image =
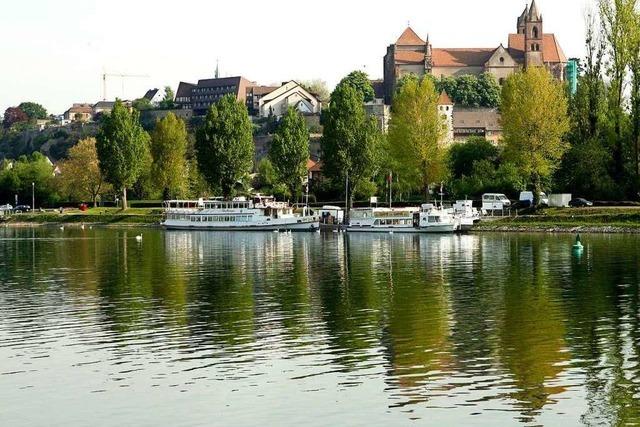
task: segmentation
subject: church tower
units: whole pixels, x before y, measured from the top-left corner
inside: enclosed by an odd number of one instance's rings
[[[526,16],[524,24],[525,37],[525,68],[531,66],[543,66],[543,21],[542,16],[538,11],[535,0],[533,0]]]
[[[525,22],[528,15],[528,11],[529,11],[528,5],[525,5],[524,11],[522,13],[518,18],[517,21],[517,33],[520,34],[525,34]]]

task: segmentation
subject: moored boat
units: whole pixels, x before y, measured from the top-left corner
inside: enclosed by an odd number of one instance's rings
[[[232,200],[210,199],[186,200],[170,200],[164,202],[165,214],[163,226],[168,229],[194,229],[230,231],[314,231],[319,229],[319,217],[305,205],[300,212],[295,212],[293,207],[284,202],[278,202],[271,196],[256,195],[250,200],[243,197],[239,197]]]
[[[471,200],[458,200],[448,212],[455,217],[458,221],[458,230],[463,232],[468,231],[472,228],[474,224],[480,221],[480,214],[479,210],[473,207]]]
[[[445,210],[432,204],[424,204],[419,208],[414,207],[404,208],[379,208],[375,207],[365,208],[356,208],[351,210],[349,222],[345,227],[348,232],[382,232],[415,233],[453,233],[458,228],[459,222],[456,218]]]

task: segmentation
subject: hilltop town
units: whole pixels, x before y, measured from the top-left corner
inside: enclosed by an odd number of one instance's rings
[[[120,102],[151,137],[161,121],[174,116],[185,124],[187,148],[183,157],[193,175],[183,175],[189,184],[180,183],[178,194],[215,193],[216,181],[207,182],[198,153],[198,137],[225,98],[241,105],[251,127],[252,161],[249,169],[238,172],[238,185],[246,191],[269,191],[283,198],[301,198],[302,187],[286,189],[284,173],[273,154],[273,143],[279,132],[290,138],[285,117],[293,111],[305,122],[304,150],[306,158],[299,180],[317,201],[340,199],[346,177],[355,174],[355,165],[364,162],[362,176],[353,196],[361,199],[375,194],[406,199],[430,196],[438,185],[452,197],[473,197],[490,190],[513,195],[526,188],[555,189],[582,194],[592,193],[608,199],[634,198],[639,163],[627,153],[637,152],[635,139],[628,136],[639,131],[627,128],[636,110],[627,110],[623,91],[611,104],[614,114],[592,112],[606,107],[597,101],[617,93],[609,70],[603,68],[602,58],[623,47],[594,45],[595,36],[585,38],[592,56],[583,60],[568,58],[552,29],[547,27],[536,2],[514,11],[513,31],[491,45],[449,48],[433,45],[428,34],[419,34],[410,26],[399,30],[398,38],[380,51],[380,79],[357,70],[345,76],[332,92],[321,79],[313,81],[286,80],[277,85],[254,81],[250,76],[220,76],[218,70],[196,81],[180,81],[162,88],[151,88],[136,99],[73,103],[62,115],[52,116],[36,103],[26,102],[5,111],[0,146],[6,171],[22,156],[40,153],[59,175],[72,147],[81,140],[98,136],[105,119]],[[137,198],[160,199],[162,191],[153,187],[150,175],[128,184]],[[346,98],[337,103],[338,96],[356,96],[340,93],[341,86],[351,86],[361,98],[356,111]],[[351,135],[336,135],[333,120],[352,120],[339,126],[353,127]],[[579,179],[569,165],[576,162],[592,164]],[[4,190],[5,197],[29,190],[14,185]],[[340,146],[339,138],[353,138],[354,147]],[[540,149],[539,155],[524,159],[521,152]],[[606,40],[607,27],[603,17],[602,22],[600,40]],[[593,118],[595,114],[615,121],[611,125]],[[538,94],[534,97],[513,95],[522,90]],[[76,197],[68,194],[51,199],[72,201]],[[588,134],[576,123],[591,122]],[[375,124],[377,134],[367,128],[369,120]],[[363,158],[356,161],[354,149],[362,151]],[[588,151],[582,148],[584,141],[592,141]],[[605,141],[607,135],[615,135],[615,142]],[[403,157],[408,153],[418,153],[415,157]],[[360,111],[369,119],[359,119]],[[576,107],[585,102],[590,108]],[[338,108],[345,108],[340,117]]]

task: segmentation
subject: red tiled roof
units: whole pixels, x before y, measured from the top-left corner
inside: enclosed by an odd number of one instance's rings
[[[407,27],[401,35],[396,41],[396,45],[403,46],[411,46],[424,45],[426,41],[422,40],[411,28],[412,27]]]
[[[419,64],[424,62],[425,57],[424,52],[410,51],[395,51],[395,62],[399,64]]]
[[[438,100],[438,104],[436,105],[452,105],[454,104],[446,92],[446,91],[443,90],[440,95]]]
[[[453,67],[476,66],[483,66],[488,61],[495,50],[495,48],[434,48],[432,51],[432,61],[434,67]]]
[[[567,62],[566,57],[559,44],[554,34],[543,34],[543,41],[542,49],[543,57],[543,61],[546,62],[556,63],[561,62]],[[523,34],[509,34],[508,43],[509,53],[517,60],[522,60],[524,57],[525,43]]]
[[[308,159],[307,164],[307,170],[310,172],[321,172],[322,168],[322,163],[321,161],[317,161],[317,162],[311,159]]]

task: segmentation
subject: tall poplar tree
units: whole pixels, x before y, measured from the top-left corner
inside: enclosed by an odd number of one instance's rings
[[[407,79],[395,97],[390,121],[388,138],[391,157],[397,168],[401,169],[405,180],[411,182],[413,187],[424,191],[428,200],[429,197],[429,185],[437,182],[443,179],[446,172],[446,150],[443,144],[446,129],[444,120],[438,110],[438,96],[432,79],[427,78],[420,81],[416,79]]]
[[[177,117],[173,113],[169,113],[164,118],[157,122],[151,135],[152,177],[157,188],[162,191],[163,198],[167,199],[177,196],[183,192],[185,186],[186,164],[187,133],[184,121]]]
[[[122,208],[127,210],[127,189],[133,185],[141,174],[144,166],[144,159],[148,156],[149,142],[149,136],[142,127],[139,120],[139,112],[135,110],[130,111],[121,101],[117,100],[111,113],[104,117],[96,137],[96,146],[100,169],[107,181],[122,192]]]
[[[296,197],[307,172],[306,166],[309,158],[309,132],[305,121],[301,114],[295,109],[290,107],[282,118],[274,136],[269,152],[269,158],[277,173],[279,180],[286,185],[292,197]]]
[[[215,104],[210,107],[203,124],[196,133],[196,146],[198,163],[201,172],[209,184],[214,188],[220,188],[224,197],[232,197],[236,183],[248,175],[251,171],[254,153],[254,145],[252,131],[252,126],[245,103],[237,101],[233,95],[226,95]]]
[[[542,189],[543,181],[549,178],[559,165],[560,160],[569,146],[563,138],[570,128],[567,113],[567,99],[562,84],[554,79],[545,68],[537,67],[529,67],[523,72],[515,73],[508,77],[503,87],[501,107],[503,134],[505,145],[505,157],[517,165],[525,179],[532,185],[536,206],[539,202],[539,194]]]
[[[364,95],[350,84],[339,84],[331,95],[330,107],[323,112],[323,137],[321,142],[322,148],[323,174],[343,184],[348,178],[347,198],[348,202],[347,213],[351,205],[354,192],[361,186],[370,181],[377,172],[379,164],[382,136],[375,119],[366,115],[363,104],[364,100]]]

